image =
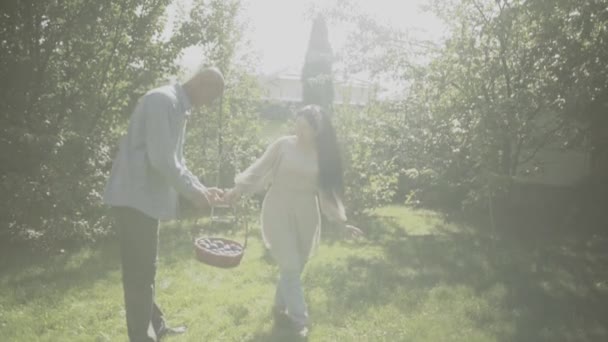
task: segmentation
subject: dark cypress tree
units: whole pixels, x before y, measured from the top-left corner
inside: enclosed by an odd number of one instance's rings
[[[319,105],[331,112],[334,95],[332,72],[333,54],[328,38],[328,31],[325,19],[319,15],[315,20],[313,24],[301,78],[303,90],[303,105],[314,104]]]

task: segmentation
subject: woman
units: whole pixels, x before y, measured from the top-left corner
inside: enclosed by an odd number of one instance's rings
[[[335,131],[328,115],[317,106],[306,106],[297,113],[295,130],[297,135],[283,137],[270,144],[263,156],[235,178],[235,187],[226,193],[224,200],[232,203],[243,194],[250,194],[262,189],[271,184],[263,202],[261,218],[264,241],[280,269],[280,279],[278,283],[273,311],[276,319],[287,318],[299,336],[307,337],[309,323],[307,309],[301,284],[300,277],[306,262],[318,243],[320,235],[320,216],[319,207],[326,217],[337,224],[344,232],[356,237],[362,233],[358,228],[346,224],[346,217],[342,200],[344,191],[342,169]]]

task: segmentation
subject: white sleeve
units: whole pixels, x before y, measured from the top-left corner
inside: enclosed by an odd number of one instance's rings
[[[281,154],[281,147],[286,138],[280,138],[269,145],[262,156],[244,171],[239,174],[235,177],[235,188],[236,188],[243,193],[254,193],[264,188],[270,183],[273,172],[280,160]]]

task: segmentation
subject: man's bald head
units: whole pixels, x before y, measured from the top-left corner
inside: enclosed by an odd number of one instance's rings
[[[214,67],[206,68],[200,71],[184,84],[183,86],[193,106],[198,107],[209,105],[223,94],[224,88],[224,78],[220,70]]]

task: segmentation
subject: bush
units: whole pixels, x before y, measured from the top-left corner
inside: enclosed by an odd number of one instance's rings
[[[390,128],[395,124],[396,118],[379,106],[373,105],[366,108],[345,105],[336,107],[334,120],[342,147],[344,160],[347,209],[354,215],[361,215],[366,211],[392,202],[395,198],[399,176],[399,156],[396,152],[399,148],[400,140],[393,135],[398,132]]]
[[[137,99],[148,90],[165,82],[165,78],[178,72],[174,62],[184,48],[194,45],[203,46],[209,53],[209,61],[230,63],[232,47],[238,40],[238,28],[234,25],[239,1],[195,0],[189,17],[176,25],[175,34],[168,40],[161,38],[165,27],[164,14],[168,0],[147,4],[136,2],[45,2],[35,5],[18,3],[5,8],[0,26],[3,56],[0,65],[0,78],[7,81],[2,83],[0,94],[0,187],[0,201],[4,204],[0,210],[0,241],[20,242],[47,247],[68,241],[92,241],[109,233],[110,225],[101,202],[101,197],[114,155],[114,148]]]

